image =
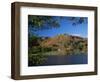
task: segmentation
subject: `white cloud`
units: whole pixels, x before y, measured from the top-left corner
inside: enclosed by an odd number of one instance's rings
[[[82,35],[78,34],[73,34],[71,35],[78,36],[82,37]]]

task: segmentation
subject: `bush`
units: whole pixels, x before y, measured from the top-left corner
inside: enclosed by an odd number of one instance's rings
[[[30,54],[34,54],[42,52],[41,51],[41,47],[39,46],[35,46],[33,47],[28,49],[28,53]]]
[[[42,53],[37,53],[39,54],[29,54],[28,59],[29,62],[28,63],[29,66],[36,66],[42,64],[46,61],[47,57],[47,56]]]

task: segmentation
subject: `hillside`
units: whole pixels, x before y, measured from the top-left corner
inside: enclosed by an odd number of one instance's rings
[[[88,39],[77,36],[67,35],[61,34],[54,37],[50,38],[47,38],[43,40],[40,42],[40,46],[44,48],[47,48],[52,51],[56,51],[56,54],[58,52],[63,55],[64,54],[76,54],[83,53],[87,53],[87,40]]]

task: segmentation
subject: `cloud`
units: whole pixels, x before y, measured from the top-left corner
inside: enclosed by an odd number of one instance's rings
[[[72,34],[72,35],[81,37],[83,35],[77,34]]]

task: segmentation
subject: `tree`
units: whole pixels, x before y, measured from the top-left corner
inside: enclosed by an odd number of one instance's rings
[[[68,20],[72,21],[72,25],[74,25],[81,24],[86,22],[87,23],[86,17],[69,17]]]
[[[72,25],[82,24],[82,23],[86,22],[86,18],[84,17],[70,17],[56,16],[41,16],[29,15],[28,18],[28,24],[30,28],[30,29],[34,31],[34,30],[37,31],[35,30],[40,30],[47,29],[56,28],[60,27],[60,22],[63,18],[64,19],[68,20],[72,22]]]
[[[32,30],[37,30],[48,29],[52,27],[56,28],[60,26],[59,22],[59,18],[55,16],[39,16],[29,15],[28,18],[28,23],[29,27],[32,27]]]

